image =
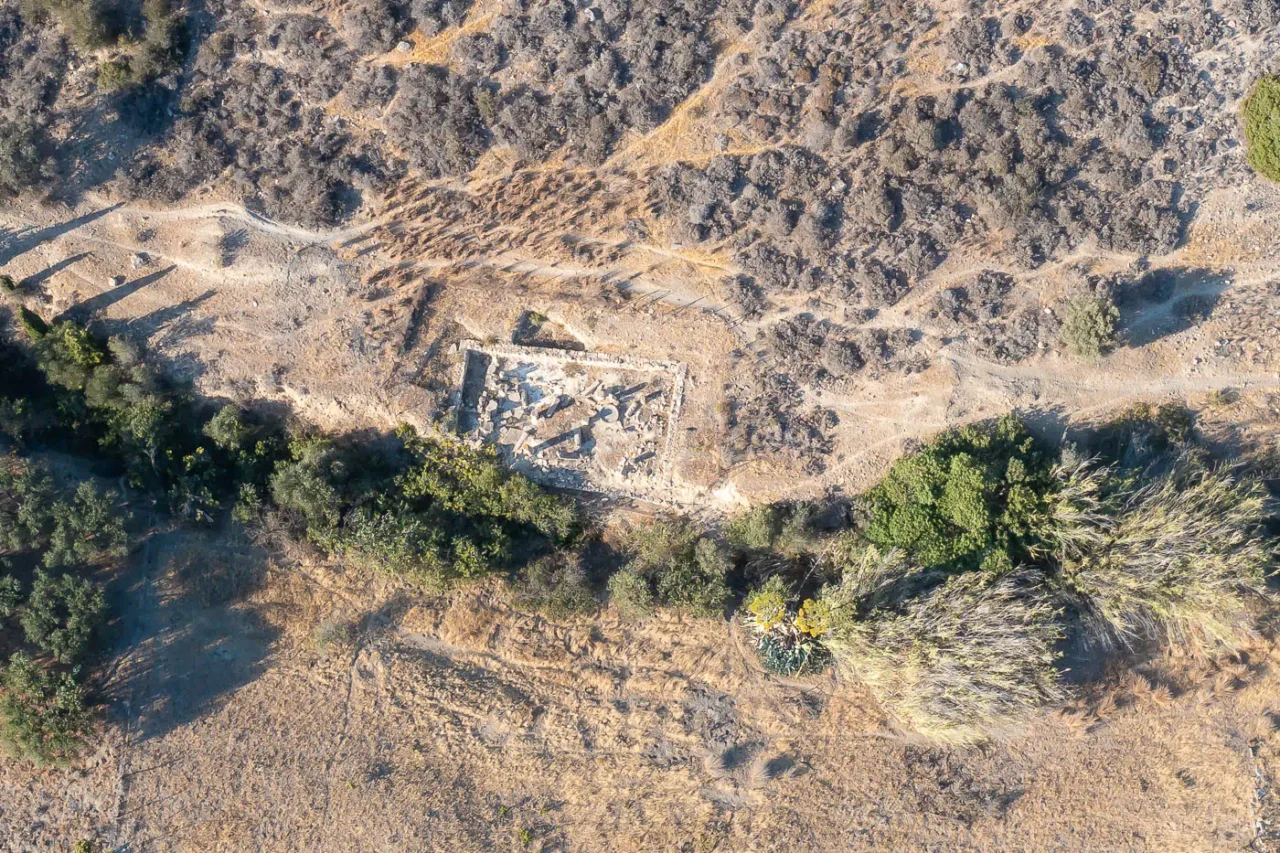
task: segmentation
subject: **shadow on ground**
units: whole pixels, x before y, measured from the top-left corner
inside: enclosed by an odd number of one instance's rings
[[[1168,268],[1151,271],[1116,294],[1117,304],[1121,311],[1121,328],[1129,346],[1140,347],[1194,327],[1208,318],[1216,306],[1222,294],[1233,282],[1231,273],[1216,270],[1185,268]]]
[[[262,582],[268,566],[266,553],[231,534],[203,534],[182,530],[154,532],[107,587],[113,613],[118,614],[114,628],[116,665],[103,681],[102,692],[135,741],[158,737],[217,710],[230,695],[262,674],[279,632],[266,621],[261,608],[244,601]]]

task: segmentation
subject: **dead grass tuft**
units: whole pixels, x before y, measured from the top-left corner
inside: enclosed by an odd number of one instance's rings
[[[1255,480],[1242,479],[1226,468],[1208,467],[1192,456],[1183,456],[1163,475],[1145,478],[1084,466],[1064,475],[1063,529],[1058,542],[1062,584],[1080,599],[1104,638],[1122,645],[1153,638],[1209,647],[1241,648],[1256,640],[1255,619],[1258,604],[1274,597],[1267,587],[1267,576],[1274,568],[1274,551],[1261,532],[1267,518],[1265,489]]]
[[[832,608],[834,627],[827,642],[837,662],[867,685],[888,714],[906,728],[931,739],[951,743],[971,743],[1024,722],[1035,709],[1065,697],[1056,673],[1054,645],[1061,635],[1054,606],[1039,591],[1039,576],[1016,571],[996,580],[974,572],[955,576],[915,596],[909,590],[923,573],[905,567],[901,555],[868,549],[860,563],[847,569],[843,580],[823,593]]]

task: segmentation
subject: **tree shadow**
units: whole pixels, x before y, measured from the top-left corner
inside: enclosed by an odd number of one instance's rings
[[[44,243],[77,229],[118,209],[122,202],[81,215],[65,222],[43,228],[0,229],[0,266],[5,264]]]
[[[68,268],[74,264],[91,256],[90,252],[82,252],[64,259],[39,272],[25,278],[20,284],[23,289],[28,292],[34,292],[55,275],[63,270]]]
[[[101,691],[116,713],[125,718],[133,739],[157,738],[216,710],[235,692],[262,674],[280,631],[266,620],[263,608],[240,600],[259,585],[267,567],[265,552],[254,548],[222,548],[212,539],[181,530],[152,533],[133,560],[107,585],[107,595],[118,618],[114,626],[116,667],[104,680]],[[169,569],[175,559],[190,545],[194,535],[200,548],[196,571],[210,567],[220,558],[235,566],[236,578],[184,576],[182,568]]]
[[[193,298],[160,308],[139,317],[103,321],[99,324],[102,331],[109,336],[124,336],[148,343],[159,337],[159,346],[172,346],[192,337],[211,334],[216,323],[215,318],[191,319],[190,314],[201,305],[216,295],[217,291],[210,289]]]
[[[96,296],[88,298],[66,310],[55,319],[60,321],[69,319],[83,322],[145,287],[163,278],[175,269],[175,264],[120,285]]]
[[[1151,271],[1117,292],[1116,301],[1121,313],[1120,327],[1129,346],[1140,347],[1191,328],[1208,318],[1216,306],[1222,294],[1233,281],[1232,273],[1200,268],[1168,268]]]

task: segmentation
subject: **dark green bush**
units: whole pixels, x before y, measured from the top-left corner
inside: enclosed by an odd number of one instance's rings
[[[1029,560],[1042,543],[1044,528],[1049,522],[1049,497],[1054,485],[1050,472],[1052,460],[1041,450],[1017,418],[1007,416],[992,424],[977,424],[942,433],[917,453],[898,459],[884,479],[865,496],[872,515],[866,537],[885,548],[904,548],[925,568],[949,564],[957,568],[1004,571]]]
[[[19,310],[19,322],[24,331],[32,342],[41,340],[50,330],[49,326],[39,315],[23,306]]]
[[[12,656],[0,680],[3,692],[0,696],[0,739],[9,755],[41,765],[62,765],[68,763],[83,747],[90,728],[90,715],[85,706],[84,692],[73,676],[64,672],[54,673],[42,669],[25,655],[19,653]]]
[[[625,619],[636,620],[643,619],[653,615],[656,611],[655,597],[650,580],[629,567],[612,574],[608,582],[608,589],[610,601]]]
[[[792,559],[812,548],[814,538],[811,528],[814,512],[813,506],[807,502],[789,505],[759,505],[733,518],[725,528],[725,538],[730,546],[749,551],[773,551]]]
[[[1280,182],[1280,75],[1268,75],[1259,79],[1243,105],[1242,113],[1249,163],[1253,169],[1273,181]]]
[[[511,583],[511,602],[515,607],[539,612],[551,619],[562,619],[595,611],[596,601],[589,586],[581,555],[571,551],[561,550],[534,561],[524,568]]]
[[[697,617],[710,617],[722,615],[729,598],[727,575],[730,565],[727,555],[712,539],[699,536],[686,519],[667,518],[654,521],[633,531],[628,549],[632,558],[619,577],[625,575],[625,579],[610,584],[610,590],[621,609],[642,616],[648,605],[677,609]]]
[[[351,464],[343,457],[350,451],[322,438],[293,442],[292,461],[280,465],[270,481],[276,504],[296,515],[313,541],[334,553],[433,587],[470,580],[538,555],[549,547],[569,544],[579,535],[580,523],[574,505],[545,491],[527,479],[504,469],[492,452],[474,450],[456,442],[421,437],[406,427],[397,432],[402,445],[396,464],[370,478],[370,464]]]
[[[0,550],[17,551],[29,550],[43,544],[51,529],[53,518],[54,490],[52,480],[45,469],[17,456],[0,457]]]
[[[760,550],[771,548],[781,529],[782,524],[781,511],[776,505],[761,504],[732,518],[725,528],[725,537],[730,545],[741,549]]]
[[[79,484],[71,501],[58,501],[51,506],[52,530],[43,560],[46,567],[55,567],[80,563],[90,563],[121,556],[125,553],[127,538],[123,523],[114,510],[115,493],[101,493],[91,482],[85,481]]]
[[[102,592],[90,581],[67,574],[52,576],[43,571],[38,571],[30,595],[21,615],[21,623],[28,640],[51,654],[61,663],[75,663],[88,652],[92,637],[104,617],[106,606]]]
[[[5,574],[0,576],[0,618],[5,619],[12,617],[18,610],[19,606],[22,602],[22,589],[20,581],[11,575]],[[0,561],[0,568],[7,568],[4,561]]]

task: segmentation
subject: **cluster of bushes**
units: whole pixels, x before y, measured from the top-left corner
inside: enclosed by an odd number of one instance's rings
[[[611,577],[608,584],[611,600],[625,617],[638,618],[650,615],[659,607],[683,612],[695,617],[719,616],[723,613],[730,597],[727,579],[731,564],[723,547],[712,538],[697,531],[687,520],[673,517],[658,520],[634,529],[626,547],[630,559],[622,569]]]
[[[575,505],[502,468],[495,456],[445,439],[423,438],[405,426],[392,435],[323,437],[232,405],[213,407],[161,376],[132,344],[121,339],[104,340],[72,320],[49,323],[23,307],[17,319],[26,341],[0,338],[0,442],[29,455],[48,449],[63,451],[103,476],[122,478],[132,491],[149,497],[156,510],[188,524],[256,523],[270,516],[333,554],[437,589],[534,562],[522,579],[531,596],[544,595],[551,613],[579,610],[590,597],[575,548],[583,527]],[[105,610],[103,594],[80,570],[124,555],[127,539],[114,494],[100,492],[89,480],[61,489],[47,470],[24,456],[0,457],[0,620],[14,620],[24,636],[0,682],[0,737],[13,754],[42,763],[69,761],[90,728],[83,667],[94,660],[94,637]],[[1,624],[0,638],[16,636]]]
[[[764,665],[779,671],[799,671],[823,659],[818,649],[869,686],[887,711],[908,729],[942,740],[968,742],[1023,719],[1035,709],[1065,695],[1057,663],[1066,635],[1088,636],[1092,648],[1139,650],[1162,642],[1193,643],[1207,649],[1239,650],[1255,636],[1260,612],[1275,599],[1267,580],[1276,570],[1277,549],[1265,530],[1273,512],[1261,482],[1193,447],[1188,416],[1172,408],[1139,407],[1098,433],[1089,457],[1040,445],[1014,417],[948,432],[897,462],[859,504],[866,516],[859,529],[809,541],[793,536],[786,554],[747,598],[743,621],[754,631]],[[768,529],[756,513],[734,523],[729,531],[757,546],[769,538],[753,531]]]
[[[1064,695],[1057,662],[1063,636],[1083,631],[1106,646],[1138,650],[1153,642],[1193,642],[1236,650],[1250,640],[1276,554],[1264,530],[1271,511],[1262,485],[1194,448],[1191,417],[1177,407],[1138,407],[1097,433],[1084,453],[1040,444],[1014,416],[945,433],[894,464],[881,482],[857,501],[857,526],[820,534],[813,506],[759,507],[731,521],[719,537],[672,516],[635,527],[621,548],[623,563],[606,584],[612,604],[627,618],[644,618],[663,608],[695,617],[718,617],[744,591],[741,612],[767,668],[782,673],[811,671],[833,662],[862,679],[901,724],[936,738],[967,742]],[[25,309],[19,316],[29,345],[0,340],[0,436],[19,448],[54,447],[94,459],[104,474],[119,474],[175,517],[205,525],[229,517],[250,524],[269,515],[334,555],[438,589],[509,570],[513,603],[561,619],[596,607],[583,549],[583,522],[575,506],[505,469],[492,454],[402,428],[392,435],[326,437],[255,417],[233,404],[213,409],[159,377],[127,342],[102,340],[69,320],[50,324]],[[0,470],[0,550],[30,575],[24,582],[16,569],[0,580],[0,618],[16,618],[26,639],[6,674],[0,717],[13,750],[41,761],[65,758],[86,724],[79,673],[103,609],[101,592],[73,570],[121,555],[127,539],[110,497],[86,482],[61,490],[41,467],[12,456]]]
[[[623,545],[626,562],[607,582],[609,597],[622,616],[639,620],[662,608],[696,616],[721,616],[740,593],[738,614],[767,670],[790,676],[834,665],[865,683],[899,725],[934,739],[965,744],[1022,722],[1037,709],[1067,697],[1059,661],[1068,640],[1103,654],[1115,649],[1137,654],[1164,643],[1192,644],[1206,650],[1238,651],[1255,637],[1259,618],[1275,600],[1268,583],[1277,566],[1277,547],[1266,531],[1273,510],[1262,482],[1196,448],[1190,413],[1176,406],[1137,406],[1096,431],[1084,450],[1044,445],[1014,416],[947,432],[896,462],[880,483],[855,501],[856,524],[821,533],[813,505],[761,506],[730,520],[719,539],[673,517],[637,527]],[[595,606],[578,561],[557,554],[515,583],[515,603],[563,617]]]
[[[91,714],[86,703],[84,664],[98,655],[97,640],[107,608],[101,588],[86,576],[87,569],[123,555],[127,543],[123,522],[115,508],[117,495],[102,492],[90,481],[82,481],[73,489],[57,489],[49,470],[29,460],[13,455],[0,457],[0,638],[8,663],[0,677],[0,743],[9,754],[40,764],[62,764],[77,755],[91,728]]]
[[[129,39],[124,53],[116,58],[103,62],[98,69],[98,86],[109,92],[119,91],[131,85],[145,84],[178,68],[186,58],[188,37],[186,13],[173,8],[169,0],[143,0],[141,8],[141,31]]]
[[[150,494],[173,516],[197,524],[212,524],[226,515],[248,523],[267,513],[282,514],[297,532],[329,550],[434,585],[469,579],[539,556],[543,550],[574,544],[582,530],[574,505],[503,469],[494,455],[445,439],[424,438],[407,426],[375,440],[360,436],[324,437],[255,416],[235,405],[211,408],[163,378],[143,360],[140,350],[122,338],[104,341],[79,324],[65,320],[50,325],[24,307],[20,318],[31,343],[29,354],[10,343],[1,344],[10,358],[0,372],[0,430],[19,446],[52,445],[117,466],[131,487]]]
[[[115,91],[128,85],[148,82],[177,68],[185,57],[187,45],[186,12],[172,7],[169,0],[144,0],[135,14],[122,4],[95,0],[22,0],[21,13],[30,22],[54,19],[77,50],[84,54],[110,45],[120,49],[120,55],[99,65],[98,84],[107,91]]]
[[[418,436],[411,428],[401,427],[390,446],[376,451],[358,445],[343,447],[328,438],[308,438],[292,441],[289,458],[278,463],[270,480],[272,503],[295,519],[310,539],[333,553],[436,587],[479,578],[496,570],[527,562],[549,548],[574,545],[582,530],[576,507],[502,467],[496,456],[449,440]]]

